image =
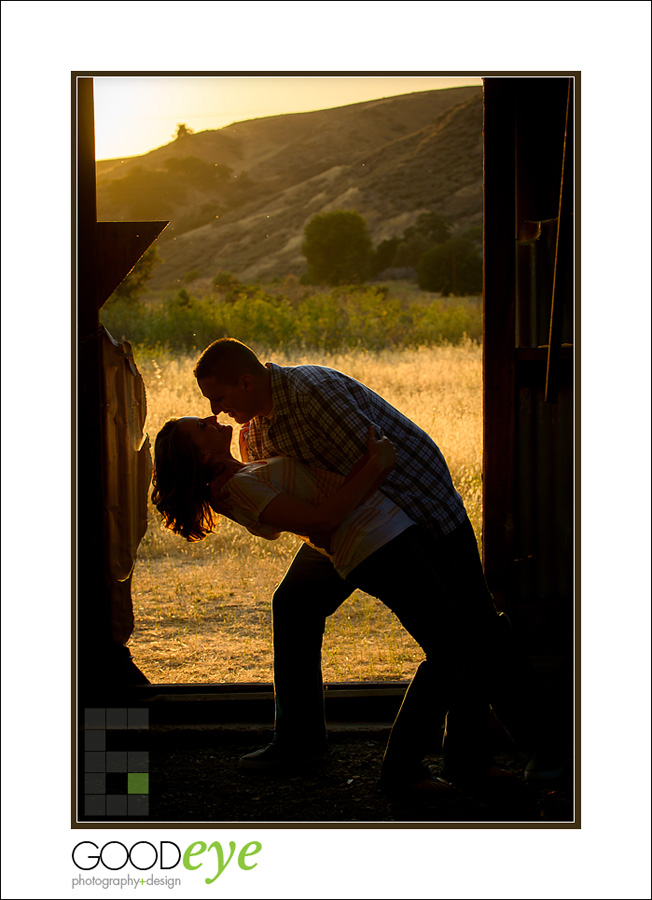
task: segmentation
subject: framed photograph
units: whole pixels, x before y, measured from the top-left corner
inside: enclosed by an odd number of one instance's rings
[[[526,76],[397,74],[74,73],[76,196],[78,458],[75,696],[77,763],[76,821],[85,826],[145,822],[301,823],[305,827],[493,825],[578,826],[578,798],[574,787],[576,594],[574,529],[575,137],[578,72]],[[309,532],[313,519],[259,518],[274,495],[299,490],[296,473],[276,481],[270,472],[285,459],[314,485],[296,497],[301,504],[336,503],[356,465],[383,451],[385,441],[396,455],[373,495],[389,507],[363,527],[348,509],[332,522],[326,549]],[[168,434],[197,426],[228,449],[202,481],[214,492],[191,522],[170,497],[190,496],[185,456],[167,472]],[[333,543],[337,534],[358,549],[341,559]],[[239,495],[234,485],[254,475],[262,481]],[[215,484],[230,497],[220,516]]]

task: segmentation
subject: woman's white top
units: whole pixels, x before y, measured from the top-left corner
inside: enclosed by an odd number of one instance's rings
[[[316,504],[335,492],[345,481],[344,476],[323,470],[305,467],[302,463],[287,457],[276,457],[263,461],[249,463],[226,483],[225,489],[232,505],[227,512],[230,517],[247,528],[251,533],[272,540],[279,536],[274,527],[259,523],[259,517],[272,499],[283,492]],[[379,491],[375,491],[370,498],[355,509],[331,534],[330,554],[318,546],[314,548],[329,556],[339,574],[344,577],[372,553],[391,540],[414,523],[396,504]],[[299,536],[314,547],[308,537]]]

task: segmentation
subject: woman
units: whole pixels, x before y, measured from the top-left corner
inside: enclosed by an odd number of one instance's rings
[[[321,470],[309,469],[297,461],[285,457],[245,464],[234,459],[230,451],[232,426],[219,424],[213,415],[204,419],[188,416],[170,420],[163,426],[156,440],[153,501],[162,514],[166,527],[190,541],[200,540],[214,530],[218,514],[231,518],[255,534],[271,540],[284,530],[295,533],[329,555],[339,574],[344,578],[365,558],[413,524],[412,520],[390,500],[374,489],[392,469],[396,454],[387,438],[376,440],[371,428],[368,437],[368,452],[348,478]]]
[[[376,489],[395,463],[395,450],[386,437],[376,441],[372,427],[368,436],[368,452],[346,477],[310,468],[284,456],[246,464],[231,456],[232,426],[218,424],[214,416],[203,418],[188,416],[167,421],[156,438],[153,500],[167,528],[191,541],[201,540],[214,529],[218,515],[224,515],[264,538],[275,539],[281,531],[293,532],[330,557],[339,575],[352,585],[377,597],[393,611],[426,653],[407,692],[393,728],[383,760],[381,783],[391,792],[410,797],[429,799],[451,786],[432,776],[422,761],[451,704],[463,694],[474,693],[482,665],[487,635],[485,628],[470,636],[468,623],[463,621],[431,562],[431,544],[405,512]],[[385,565],[382,548],[392,540],[405,563],[401,570]],[[491,629],[494,609],[478,622]],[[419,616],[414,616],[415,598],[419,606]]]

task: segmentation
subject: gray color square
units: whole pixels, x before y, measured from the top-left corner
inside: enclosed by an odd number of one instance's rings
[[[107,729],[127,729],[127,708],[107,708],[106,713],[106,725]]]
[[[102,795],[85,795],[84,809],[85,815],[96,816],[105,816],[105,797]]]
[[[127,772],[142,773],[149,772],[149,755],[148,751],[128,751],[127,758]]]
[[[92,751],[90,752],[85,752],[85,772],[105,772],[106,758],[105,760],[106,754],[103,752],[98,752]]]
[[[85,711],[84,722],[87,729],[105,729],[105,708],[86,708]]]
[[[145,729],[149,728],[149,709],[143,708],[128,708],[128,729]]]
[[[106,777],[104,773],[97,772],[85,773],[84,790],[85,794],[106,794]]]
[[[131,795],[128,795],[128,815],[148,815],[149,811],[149,799],[148,795],[138,794]]]
[[[127,772],[127,751],[108,751],[106,754],[106,772]]]
[[[127,795],[108,795],[106,798],[106,816],[126,816],[128,808]]]
[[[103,730],[92,730],[86,732],[84,738],[85,751],[104,751],[106,748],[106,732]]]

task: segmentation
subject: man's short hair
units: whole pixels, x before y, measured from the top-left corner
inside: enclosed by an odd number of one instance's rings
[[[265,369],[253,350],[235,338],[220,338],[209,345],[202,353],[193,370],[196,379],[215,378],[220,381],[231,386],[235,385],[239,377],[244,374],[259,375],[264,373]]]

